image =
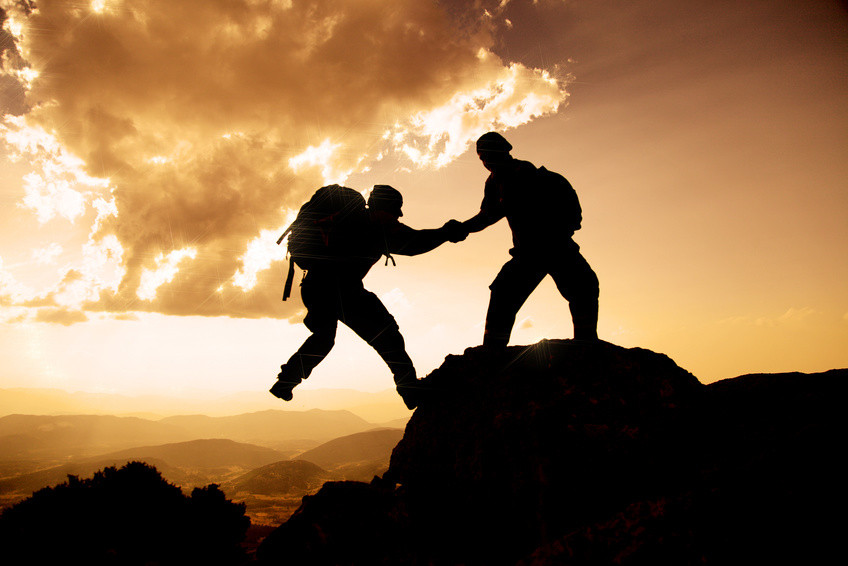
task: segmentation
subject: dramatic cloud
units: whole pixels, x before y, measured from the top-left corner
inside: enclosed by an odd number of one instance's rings
[[[11,156],[32,166],[18,205],[43,223],[71,222],[86,234],[85,250],[56,285],[22,298],[22,286],[11,273],[3,274],[2,304],[54,308],[41,319],[83,320],[85,314],[59,318],[55,313],[153,311],[167,314],[251,317],[294,315],[300,304],[278,302],[284,249],[273,244],[291,212],[317,185],[343,179],[391,153],[405,159],[410,167],[442,167],[458,157],[479,134],[492,128],[509,129],[556,110],[566,101],[563,79],[546,70],[506,63],[492,53],[495,14],[509,2],[463,6],[415,0],[233,0],[219,3],[206,0],[98,0],[90,3],[41,0],[34,7],[24,2],[5,2],[3,80],[26,94],[22,102],[8,103],[0,134]],[[40,252],[40,261],[58,261],[66,246]]]

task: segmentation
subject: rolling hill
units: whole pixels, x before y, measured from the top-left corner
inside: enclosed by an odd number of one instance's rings
[[[373,429],[374,425],[347,411],[327,411],[315,409],[307,411],[290,411],[274,410],[223,417],[196,415],[175,416],[155,421],[134,417],[120,417],[104,415],[10,415],[0,418],[0,462],[28,460],[37,461],[65,461],[69,459],[90,457],[142,446],[151,446],[202,439],[225,439],[262,446],[283,451],[282,459],[337,437]]]
[[[235,479],[222,484],[222,489],[232,496],[244,494],[271,496],[292,496],[301,497],[309,492],[316,491],[327,481],[334,479],[331,473],[310,462],[299,460],[281,461],[263,466]]]
[[[166,461],[171,465],[186,469],[213,469],[234,468],[253,469],[286,458],[285,454],[269,448],[237,442],[227,439],[202,439],[193,441],[154,446],[133,448],[105,455],[97,459],[108,458],[146,461],[152,459]]]
[[[306,439],[322,442],[346,435],[371,429],[374,425],[348,411],[328,411],[313,409],[306,411],[293,411],[271,410],[225,417],[212,417],[201,415],[187,415],[170,417],[157,421],[161,424],[173,426],[185,431],[193,438],[225,438],[275,448],[284,443]]]
[[[334,439],[299,455],[297,459],[309,461],[326,469],[331,470],[340,466],[377,460],[384,461],[387,465],[393,449],[403,436],[403,429],[391,428],[393,429],[378,429],[350,435]]]

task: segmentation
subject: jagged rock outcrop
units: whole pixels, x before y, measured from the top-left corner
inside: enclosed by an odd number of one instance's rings
[[[742,377],[705,386],[666,356],[642,349],[626,349],[606,343],[546,340],[529,347],[511,347],[500,354],[473,347],[460,356],[450,356],[427,379],[433,398],[416,410],[393,454],[389,471],[369,484],[350,482],[327,483],[317,495],[306,498],[297,513],[264,541],[257,556],[266,564],[533,564],[710,564],[763,563],[761,558],[820,556],[834,544],[828,535],[837,529],[823,518],[840,482],[836,460],[846,430],[839,417],[848,369],[813,375],[789,374]]]

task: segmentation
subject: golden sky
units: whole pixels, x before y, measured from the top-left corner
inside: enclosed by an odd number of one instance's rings
[[[0,387],[49,387],[88,391],[177,393],[264,390],[306,334],[299,297],[280,302],[285,250],[273,244],[301,203],[320,185],[339,181],[365,192],[374,184],[392,184],[405,194],[404,222],[421,229],[477,213],[486,173],[473,152],[473,140],[493,128],[511,140],[514,155],[565,174],[577,189],[584,211],[583,229],[574,237],[601,280],[600,336],[611,343],[663,352],[706,382],[750,372],[817,371],[848,365],[848,15],[839,1],[517,0],[439,1],[403,0],[122,0],[5,2],[3,8],[0,145]],[[421,376],[439,365],[444,356],[480,343],[490,281],[508,257],[509,233],[504,222],[464,241],[415,258],[397,257],[397,267],[375,266],[365,282],[394,313]],[[391,376],[376,354],[350,332],[341,331],[335,349],[303,387],[346,387],[374,391],[391,387]],[[547,279],[519,313],[512,344],[572,336],[568,306]]]

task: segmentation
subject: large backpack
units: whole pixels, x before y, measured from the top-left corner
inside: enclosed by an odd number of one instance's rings
[[[568,180],[560,174],[550,171],[542,166],[537,169],[537,184],[536,188],[539,192],[539,201],[544,203],[543,214],[551,218],[542,218],[542,222],[549,222],[564,228],[572,233],[581,228],[582,218],[582,211],[577,194]]]
[[[278,245],[288,235],[289,269],[282,298],[283,302],[290,296],[295,264],[302,269],[308,270],[320,265],[339,260],[352,252],[351,246],[367,221],[366,202],[363,196],[353,189],[335,184],[319,188],[313,195],[300,209],[294,221],[277,241]]]

